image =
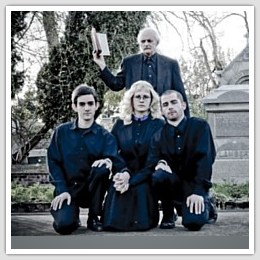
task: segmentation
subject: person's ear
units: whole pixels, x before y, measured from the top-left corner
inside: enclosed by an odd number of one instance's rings
[[[187,106],[186,102],[183,101],[182,104],[183,110],[185,110]]]
[[[71,106],[74,112],[77,112],[77,107],[73,102]]]
[[[96,109],[97,111],[100,106],[100,102],[98,100],[96,103]]]

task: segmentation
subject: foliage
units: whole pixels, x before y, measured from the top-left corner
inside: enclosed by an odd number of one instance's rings
[[[175,34],[179,37],[185,51],[188,54],[180,59],[180,64],[182,75],[188,98],[192,116],[196,116],[206,118],[207,115],[202,102],[203,98],[209,94],[220,85],[218,76],[230,61],[229,57],[229,53],[224,53],[218,37],[218,29],[224,21],[228,23],[230,18],[235,16],[241,18],[245,25],[243,29],[248,33],[249,31],[246,12],[237,13],[208,11],[157,11],[152,13],[152,17],[155,21],[155,25],[163,20],[168,25]]]
[[[31,185],[26,186],[18,183],[12,183],[11,192],[11,201],[14,202],[51,202],[53,196],[54,186],[50,184],[40,184],[38,183]],[[249,199],[249,182],[240,184],[224,182],[225,183],[214,183],[211,191],[215,198],[219,201],[225,202],[229,200],[235,200],[244,198]]]
[[[104,94],[107,90],[104,84],[99,77],[99,73],[98,66],[93,62],[92,51],[92,45],[90,37],[90,32],[93,25],[99,33],[99,31],[107,34],[110,46],[111,56],[106,62],[111,69],[117,68],[123,56],[137,51],[136,37],[149,12],[96,12],[69,12],[66,22],[65,34],[58,46],[54,47],[50,55],[49,63],[44,66],[38,76],[37,83],[39,108],[39,113],[44,123],[48,122],[51,125],[70,120],[73,116],[73,112],[71,109],[71,93],[76,86],[83,83],[92,86],[97,90],[102,107]]]
[[[25,93],[24,97],[17,98],[15,105],[12,105],[11,111],[12,123],[12,149],[15,150],[20,146],[25,144],[34,135],[40,130],[41,124],[38,119],[36,113],[37,113],[37,109],[36,94],[34,89]]]
[[[182,76],[189,102],[192,116],[202,117],[206,119],[207,114],[204,108],[203,101],[202,103],[203,98],[210,94],[215,88],[214,84],[212,84],[211,77],[213,77],[217,82],[218,80],[217,76],[212,72],[210,77],[208,74],[206,66],[204,60],[203,56],[199,49],[196,49],[189,52],[192,57],[193,58],[188,60],[182,57],[180,61],[180,65],[182,73]],[[223,66],[226,66],[227,62],[223,53],[221,52],[219,55],[219,59],[221,59]]]
[[[11,98],[14,98],[16,93],[21,89],[24,83],[24,71],[19,71],[17,68],[18,63],[22,61],[23,60],[21,51],[18,50],[17,45],[19,39],[22,35],[23,34],[26,27],[26,24],[24,20],[27,13],[30,13],[26,11],[12,11],[11,14]]]
[[[116,92],[109,90],[105,93],[104,98],[104,104],[102,114],[107,116],[108,117],[113,116],[114,114],[119,112],[119,104],[122,99],[122,98],[124,94],[124,90],[118,91],[120,92]]]
[[[249,197],[249,184],[248,182],[240,184],[234,183],[222,182],[224,183],[213,184],[212,191],[212,193],[217,200],[220,201],[225,202],[229,200],[246,199],[250,198]]]
[[[32,185],[27,186],[17,183],[12,183],[11,190],[11,201],[14,202],[18,203],[25,202],[50,202],[53,198],[54,187],[50,184],[41,184],[37,183]]]
[[[103,104],[103,97],[107,89],[99,77],[99,73],[98,66],[93,62],[92,51],[92,45],[90,37],[90,32],[93,25],[100,32],[107,33],[110,46],[111,56],[107,60],[108,66],[113,70],[117,69],[123,56],[137,51],[136,37],[149,12],[73,12],[66,13],[65,30],[64,35],[57,44],[49,47],[49,61],[43,65],[37,77],[36,83],[37,89],[37,101],[35,111],[43,123],[42,127],[35,135],[31,135],[31,139],[12,154],[12,163],[18,163],[23,160],[30,150],[38,144],[55,125],[69,120],[74,116],[71,107],[71,93],[76,86],[84,83],[94,87],[97,91],[101,103],[100,112]],[[50,27],[51,21],[48,25],[52,33],[46,31],[46,36],[55,35]],[[54,17],[46,15],[44,17]],[[47,42],[51,42],[50,37]],[[36,16],[39,17],[39,11]],[[53,26],[55,28],[56,22]]]

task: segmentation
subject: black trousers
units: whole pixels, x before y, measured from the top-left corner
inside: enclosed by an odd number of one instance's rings
[[[105,194],[107,190],[108,186],[108,182],[110,171],[104,166],[100,167],[93,167],[91,171],[88,179],[84,185],[84,189],[81,189],[81,191],[76,193],[70,192],[73,193],[72,199],[70,205],[67,205],[67,201],[64,202],[61,208],[55,211],[52,209],[50,211],[54,219],[53,226],[56,232],[60,234],[70,234],[78,228],[79,219],[80,207],[89,207],[89,217],[100,216],[102,215],[102,208]]]
[[[169,173],[162,170],[158,170],[153,173],[152,177],[153,189],[155,193],[156,198],[161,201],[162,205],[163,215],[164,218],[171,218],[173,215],[174,207],[179,207],[181,211],[177,213],[182,216],[182,225],[190,230],[199,230],[203,225],[207,223],[209,215],[209,207],[208,194],[205,190],[204,201],[205,205],[205,209],[202,213],[198,215],[194,213],[190,213],[189,209],[186,205],[186,201],[187,197],[191,195],[193,190],[193,184],[186,181],[181,180],[175,173]]]

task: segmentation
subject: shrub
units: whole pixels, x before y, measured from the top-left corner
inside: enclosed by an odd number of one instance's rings
[[[53,198],[53,193],[54,189],[53,185],[49,184],[41,184],[37,183],[32,185],[25,186],[21,184],[17,183],[12,183],[11,192],[11,201],[12,203],[17,202],[15,203],[28,202],[50,202]]]
[[[249,198],[249,184],[248,182],[240,184],[224,182],[224,183],[213,184],[213,186],[211,192],[215,198],[217,202],[221,202],[224,203],[228,201],[246,200],[246,202]]]

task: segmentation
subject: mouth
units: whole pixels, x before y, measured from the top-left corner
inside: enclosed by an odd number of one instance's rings
[[[168,115],[172,116],[176,114],[176,112],[174,111],[172,111],[168,113]]]

